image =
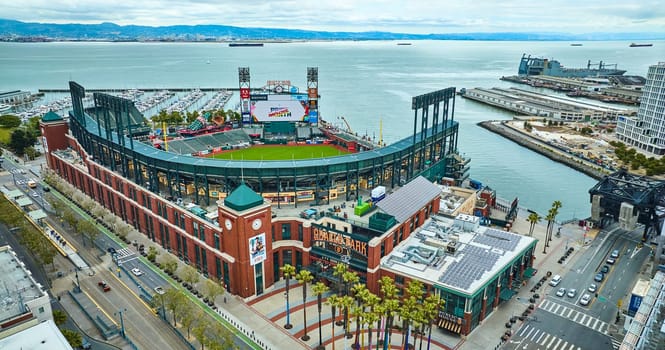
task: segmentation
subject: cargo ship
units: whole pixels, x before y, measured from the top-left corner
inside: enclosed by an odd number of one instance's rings
[[[636,43],[632,43],[628,46],[631,47],[651,47],[654,45],[649,43],[647,44],[640,44]]]
[[[231,47],[262,47],[265,45],[262,43],[229,43],[228,46]]]
[[[622,75],[627,71],[616,68],[617,64],[606,64],[600,60],[597,67],[589,61],[586,68],[566,68],[561,65],[559,61],[542,58],[533,57],[523,54],[520,63],[518,71],[518,75],[523,76],[542,75],[571,78],[578,78],[598,76],[609,76]]]

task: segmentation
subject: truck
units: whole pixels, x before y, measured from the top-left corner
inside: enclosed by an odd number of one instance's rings
[[[386,192],[386,187],[384,186],[376,186],[371,192],[371,198],[374,203],[375,203],[385,198]]]

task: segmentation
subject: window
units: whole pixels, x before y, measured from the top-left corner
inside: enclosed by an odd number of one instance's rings
[[[40,313],[44,313],[45,310],[44,307],[39,307],[38,312]]]
[[[292,265],[293,265],[292,251],[290,250],[284,250],[283,253],[283,265],[287,264]]]
[[[303,227],[302,223],[299,223],[298,226],[298,240],[302,242],[303,240]]]
[[[214,245],[215,249],[219,250],[221,249],[220,242],[220,238],[218,234],[214,234]]]
[[[282,224],[282,239],[286,240],[290,240],[291,238],[291,228],[290,224],[286,223],[288,224]]]

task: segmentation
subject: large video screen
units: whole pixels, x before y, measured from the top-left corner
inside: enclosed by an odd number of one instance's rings
[[[292,121],[307,121],[309,112],[307,96],[303,94],[293,95],[281,95],[272,94],[268,95],[252,95],[250,108],[252,119],[257,122]]]

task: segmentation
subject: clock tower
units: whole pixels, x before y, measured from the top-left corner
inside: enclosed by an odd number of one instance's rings
[[[244,298],[262,294],[265,288],[272,285],[274,281],[271,272],[273,268],[271,230],[271,205],[264,198],[255,192],[243,182],[237,188],[230,193],[218,207],[219,212],[218,221],[223,230],[222,239],[223,254],[231,257],[230,261],[224,261],[224,279],[230,292]]]

